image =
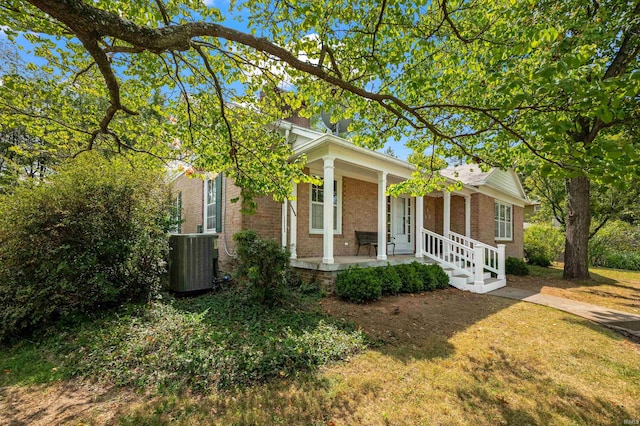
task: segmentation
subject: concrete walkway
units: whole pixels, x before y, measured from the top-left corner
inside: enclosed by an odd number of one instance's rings
[[[533,303],[550,307],[579,316],[598,323],[609,328],[615,329],[638,339],[640,339],[640,315],[632,314],[608,308],[545,294],[533,292],[513,287],[504,287],[486,294]]]

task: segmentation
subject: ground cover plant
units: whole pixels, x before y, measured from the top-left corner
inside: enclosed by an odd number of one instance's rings
[[[0,377],[0,386],[12,383],[34,383],[63,378],[76,377],[160,392],[207,391],[248,385],[272,378],[292,376],[349,356],[363,349],[366,343],[362,334],[349,328],[342,322],[326,316],[319,311],[316,299],[289,294],[278,306],[266,307],[246,292],[228,290],[221,293],[204,295],[194,298],[159,300],[144,304],[126,306],[114,313],[84,319],[80,325],[61,326],[49,330],[50,337],[45,337],[40,344],[23,342],[9,349],[5,347],[2,367],[7,373]],[[39,366],[31,361],[39,355],[50,360]]]
[[[16,378],[13,371],[0,375],[0,410],[10,422],[50,424],[71,423],[143,425],[174,424],[214,424],[218,425],[285,424],[335,425],[440,424],[480,425],[513,424],[622,424],[640,413],[640,347],[617,333],[571,315],[541,306],[485,295],[474,294],[450,288],[442,291],[389,296],[372,303],[356,305],[331,298],[320,300],[322,310],[334,318],[343,319],[362,329],[374,343],[345,362],[333,363],[318,370],[222,391],[148,394],[125,387],[115,387],[68,379],[60,373],[61,362],[45,351],[29,350],[29,342],[8,352],[5,347],[0,351],[1,369],[21,350],[32,371]],[[640,274],[599,269],[590,271],[603,280],[592,288],[609,288],[619,285],[640,291]],[[545,280],[546,273],[561,276],[562,268],[530,268],[535,277],[509,277],[509,280]],[[263,316],[261,310],[253,313],[258,322]],[[46,381],[47,385],[29,386],[25,384]],[[272,323],[263,326],[263,332],[273,327]],[[58,375],[53,382],[47,375]]]

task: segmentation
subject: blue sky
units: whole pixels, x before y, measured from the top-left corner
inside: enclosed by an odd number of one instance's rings
[[[215,7],[219,9],[225,18],[222,24],[241,31],[248,31],[247,15],[245,11],[239,14],[235,11],[231,15],[229,11],[229,0],[203,0],[204,4],[210,7]],[[33,46],[23,35],[18,35],[14,43],[20,47],[19,53],[21,58],[27,63],[31,62],[39,66],[46,64],[46,60],[36,56],[31,53]],[[396,156],[404,161],[412,151],[404,145],[404,142],[388,141],[383,148],[379,150],[381,152],[391,147]],[[0,43],[9,43],[7,35],[0,29]]]

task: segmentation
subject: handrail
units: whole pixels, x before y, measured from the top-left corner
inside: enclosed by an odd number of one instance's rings
[[[423,254],[457,271],[458,273],[469,276],[473,276],[474,258],[474,253],[472,249],[464,245],[438,234],[423,228],[421,237]]]
[[[477,241],[463,235],[450,231],[449,232],[449,238],[452,240],[465,245],[472,249],[476,247],[481,247],[484,249],[483,262],[483,267],[499,276],[504,276],[504,267],[501,269],[500,254],[501,247],[505,245],[499,245],[496,247]],[[502,257],[503,260],[502,265],[504,265],[504,254]]]
[[[436,233],[422,228],[421,233],[421,246],[422,254],[453,269],[459,274],[474,278],[474,284],[483,284],[485,270],[495,273],[498,279],[505,279],[505,244],[499,244],[497,248],[451,231],[445,236]]]

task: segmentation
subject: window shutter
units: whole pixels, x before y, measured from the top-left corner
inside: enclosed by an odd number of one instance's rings
[[[221,173],[216,177],[215,189],[216,193],[216,232],[222,232],[222,206],[223,202],[222,195],[222,189],[223,177]]]

